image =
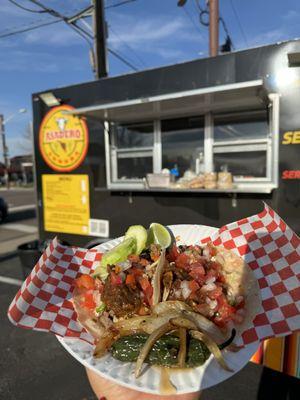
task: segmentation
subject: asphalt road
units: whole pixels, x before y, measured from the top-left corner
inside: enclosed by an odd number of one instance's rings
[[[19,245],[33,240],[37,239],[38,235],[37,222],[37,218],[26,218],[22,218],[16,213],[13,218],[8,218],[7,222],[0,224],[0,258],[15,251]],[[27,215],[30,211],[26,211]]]
[[[17,247],[21,244],[37,239],[38,234],[35,204],[35,193],[33,189],[26,189],[22,188],[16,189],[11,189],[7,190],[3,188],[0,188],[0,197],[5,199],[9,207],[9,211],[8,216],[4,222],[0,226],[0,259],[4,256],[16,251]]]
[[[0,189],[0,197],[4,198],[8,204],[10,209],[11,208],[18,207],[28,205],[35,205],[36,201],[35,197],[35,193],[33,189],[25,189],[21,188],[19,189],[10,189],[8,190],[4,189]]]
[[[53,335],[45,333],[17,328],[10,323],[6,316],[7,309],[18,289],[18,283],[22,276],[19,260],[14,258],[0,263],[0,319],[1,323],[0,340],[0,369],[1,373],[0,386],[0,398],[10,400],[96,400],[89,386],[83,367],[64,350]],[[278,400],[299,400],[300,386],[300,380],[283,375],[266,368],[249,363],[244,369],[228,380],[214,387],[204,391],[201,396],[201,400],[266,400],[270,398]],[[8,277],[16,279],[9,284],[3,282]],[[111,398],[107,400],[120,400]]]

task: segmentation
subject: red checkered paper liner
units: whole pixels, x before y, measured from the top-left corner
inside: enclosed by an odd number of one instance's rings
[[[242,343],[247,344],[272,337],[287,335],[300,329],[300,239],[272,209],[266,205],[264,210],[258,214],[227,225],[222,227],[212,236],[202,240],[203,244],[211,240],[215,246],[221,245],[235,252],[245,260],[253,271],[260,287],[262,302],[262,306],[260,311],[253,321],[253,327],[243,332],[242,337]],[[9,307],[8,314],[10,321],[20,327],[50,332],[67,337],[76,337],[92,343],[93,339],[79,324],[76,320],[76,315],[71,301],[73,280],[82,273],[90,273],[99,263],[100,253],[95,250],[88,250],[80,248],[64,246],[54,239],[44,253],[41,258],[25,281]]]
[[[83,248],[64,246],[55,238],[49,245],[13,300],[8,310],[8,316],[11,322],[20,327],[36,330],[50,332],[63,337],[76,337],[91,343],[95,343],[92,337],[77,321],[77,315],[74,309],[71,301],[73,288],[73,281],[82,274],[90,274],[100,262],[100,254],[97,250],[93,249],[88,250]]]
[[[233,251],[238,255],[242,257],[252,270],[259,284],[262,303],[261,310],[253,321],[253,326],[242,333],[242,343],[247,344],[269,338],[288,335],[300,329],[300,239],[274,211],[266,203],[264,210],[259,214],[225,225],[210,237],[200,241],[204,243],[211,241],[216,246],[221,246]]]

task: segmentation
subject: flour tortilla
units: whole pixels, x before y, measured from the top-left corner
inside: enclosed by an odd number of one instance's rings
[[[215,257],[216,261],[222,265],[222,271],[224,275],[226,283],[229,289],[229,292],[235,295],[239,292],[244,298],[245,302],[244,311],[245,313],[243,322],[234,326],[237,332],[237,336],[240,336],[244,331],[253,326],[253,320],[259,312],[261,307],[261,300],[259,284],[253,272],[245,261],[239,256],[232,251],[221,247],[216,247],[217,253]]]

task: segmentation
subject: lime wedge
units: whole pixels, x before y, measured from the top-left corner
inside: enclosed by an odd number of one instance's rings
[[[147,240],[147,230],[141,225],[134,225],[129,227],[125,234],[125,239],[132,238],[136,239],[136,249],[135,254],[139,255],[142,251],[143,250],[145,249]]]
[[[158,223],[151,223],[148,234],[148,239],[147,241],[148,245],[152,244],[152,243],[160,245],[162,249],[168,248],[171,244],[172,242],[172,238],[170,233],[168,229],[164,226]]]

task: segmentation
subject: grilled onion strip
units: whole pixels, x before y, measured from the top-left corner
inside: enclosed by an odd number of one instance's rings
[[[153,305],[155,305],[160,302],[161,296],[161,283],[162,275],[164,267],[164,264],[166,260],[165,255],[166,250],[164,248],[161,253],[153,278]]]
[[[174,329],[174,325],[173,325],[169,322],[167,322],[154,331],[152,333],[148,338],[140,352],[140,353],[136,362],[135,371],[135,377],[137,378],[140,376],[141,372],[142,366],[144,362],[152,348],[155,343],[160,337]]]
[[[229,368],[224,358],[223,357],[221,352],[217,344],[207,335],[202,332],[191,330],[190,333],[192,337],[203,342],[214,356],[221,367],[225,370],[229,372],[233,372],[233,370]]]
[[[216,342],[212,339],[206,334],[197,330],[196,324],[192,321],[184,317],[179,317],[177,318],[172,318],[170,321],[173,325],[187,329],[188,329],[192,337],[203,342],[214,356],[222,368],[228,371],[233,372],[228,366]]]
[[[181,327],[179,329],[179,334],[180,346],[178,354],[178,365],[180,368],[184,368],[185,367],[185,363],[187,351],[187,331],[185,328]]]

